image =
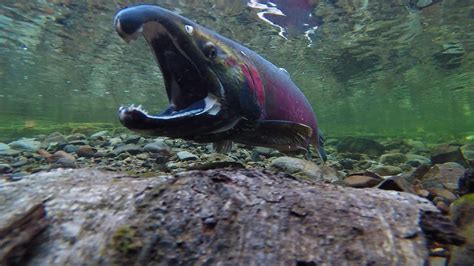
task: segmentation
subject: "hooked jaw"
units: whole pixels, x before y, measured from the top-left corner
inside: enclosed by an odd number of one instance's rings
[[[208,60],[203,54],[197,41],[193,39],[196,25],[192,22],[167,10],[154,6],[141,5],[125,9],[118,12],[114,20],[115,29],[121,38],[128,43],[143,35],[153,53],[162,73],[168,98],[170,105],[166,110],[155,116],[151,116],[140,106],[120,107],[119,112],[119,118],[122,124],[133,130],[145,127],[152,127],[146,123],[175,119],[181,119],[185,116],[192,116],[201,115],[206,112],[216,115],[220,110],[221,106],[218,98],[214,92],[223,90],[221,82],[207,64]]]

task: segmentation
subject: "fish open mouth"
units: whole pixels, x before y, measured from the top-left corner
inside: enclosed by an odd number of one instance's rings
[[[193,23],[166,10],[158,8],[139,6],[120,11],[116,16],[114,23],[118,34],[127,42],[135,40],[142,34],[149,45],[162,73],[169,102],[169,106],[162,112],[156,115],[150,115],[140,106],[133,105],[119,108],[119,118],[124,125],[130,128],[137,126],[147,120],[163,120],[178,119],[189,116],[196,116],[202,114],[217,114],[221,107],[219,100],[223,91],[222,84],[217,76],[208,65],[207,59],[203,54],[199,46],[191,37]]]

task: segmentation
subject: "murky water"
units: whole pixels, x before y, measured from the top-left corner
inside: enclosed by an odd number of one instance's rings
[[[320,1],[316,0],[268,1],[221,0],[207,1],[154,1],[226,36],[245,44],[287,70],[309,99],[318,117],[322,131],[328,136],[355,135],[426,137],[443,138],[463,138],[474,133],[474,1],[462,0],[431,1],[399,0],[390,1],[348,0]],[[2,0],[0,6],[0,136],[10,138],[12,133],[25,134],[23,129],[48,128],[55,129],[55,125],[69,125],[68,128],[80,127],[82,123],[100,123],[95,125],[118,125],[117,110],[120,105],[133,103],[142,104],[152,111],[162,110],[167,101],[160,73],[144,40],[127,45],[119,38],[111,23],[117,9],[139,1],[73,1],[65,0],[35,1],[22,1]]]

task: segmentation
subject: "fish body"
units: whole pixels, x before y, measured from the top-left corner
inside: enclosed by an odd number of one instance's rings
[[[129,129],[151,135],[172,137],[201,142],[213,142],[217,150],[224,151],[228,149],[232,141],[253,146],[271,147],[284,152],[308,150],[309,144],[313,144],[322,158],[325,158],[316,118],[311,106],[304,95],[293,82],[286,71],[277,67],[253,51],[234,41],[224,37],[173,12],[157,6],[147,5],[140,5],[127,8],[118,12],[113,22],[119,35],[128,42],[143,35],[149,45],[162,73],[169,102],[168,108],[157,115],[150,115],[140,106],[120,107],[119,112],[120,122]]]

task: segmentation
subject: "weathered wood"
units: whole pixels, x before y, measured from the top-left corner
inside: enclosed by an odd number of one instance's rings
[[[375,189],[355,189],[297,179],[287,175],[251,170],[217,170],[185,172],[172,177],[140,178],[119,178],[116,174],[86,170],[59,170],[55,172],[33,175],[0,188],[0,196],[10,204],[23,197],[51,197],[45,204],[50,225],[24,260],[31,265],[98,264],[107,265],[113,263],[127,265],[142,264],[179,265],[198,264],[223,265],[422,265],[427,261],[428,253],[425,236],[419,225],[420,214],[425,211],[438,211],[429,201],[407,193],[386,191]],[[0,207],[0,218],[6,215]]]
[[[0,265],[4,265],[4,266],[16,264],[27,252],[27,248],[34,238],[45,229],[48,224],[46,218],[46,214],[44,206],[42,202],[41,202],[28,206],[24,212],[10,213],[14,215],[7,217],[2,217],[7,222],[0,229]]]

